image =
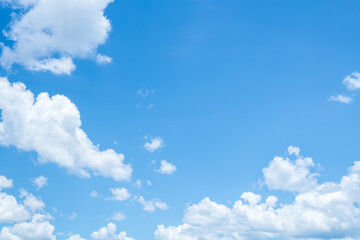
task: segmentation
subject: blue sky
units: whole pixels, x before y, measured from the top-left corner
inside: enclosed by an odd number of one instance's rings
[[[360,169],[358,143],[360,114],[357,91],[360,87],[358,30],[358,1],[239,1],[188,0],[170,1],[91,0],[91,4],[82,1],[10,0],[0,0],[0,28],[5,30],[1,37],[0,102],[1,120],[8,127],[0,128],[0,175],[6,178],[0,178],[0,239],[68,239],[72,240],[89,239],[225,240],[237,239],[359,239]],[[44,91],[51,96],[61,94],[57,99],[25,100],[26,91],[10,84],[20,82],[36,96]],[[22,210],[18,212],[6,205],[5,198],[12,199]],[[33,181],[40,176],[46,177],[45,186],[37,186]],[[26,224],[39,231],[39,235],[24,231]],[[121,213],[126,219],[113,219],[114,213]],[[86,134],[90,144],[78,135],[80,131]],[[273,205],[270,196],[277,196],[277,204]],[[37,101],[44,103],[37,109],[33,104]],[[115,168],[120,169],[121,173],[111,171]],[[114,191],[119,190],[118,201]],[[149,208],[143,207],[143,198]],[[85,178],[82,170],[89,171]],[[112,149],[106,157],[106,149]]]

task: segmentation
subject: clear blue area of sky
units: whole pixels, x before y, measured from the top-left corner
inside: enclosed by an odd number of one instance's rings
[[[88,60],[74,60],[78,68],[69,76],[57,76],[50,73],[27,71],[16,65],[12,74],[0,69],[1,76],[7,76],[11,82],[22,81],[34,93],[46,92],[65,95],[75,103],[81,114],[82,125],[89,138],[102,149],[112,148],[125,155],[125,161],[133,166],[134,172],[131,182],[117,182],[103,177],[79,178],[52,164],[40,165],[36,163],[36,154],[23,152],[13,148],[0,147],[0,173],[14,180],[15,188],[7,191],[16,195],[20,186],[41,197],[47,205],[47,210],[55,216],[56,231],[78,233],[87,238],[95,230],[107,224],[113,212],[118,211],[127,214],[127,220],[117,224],[119,228],[138,240],[152,239],[157,224],[178,225],[182,223],[183,212],[188,203],[196,203],[205,197],[227,205],[237,200],[245,190],[267,195],[270,191],[258,184],[263,169],[275,155],[284,156],[289,145],[299,146],[304,156],[312,157],[315,163],[320,164],[320,181],[339,181],[353,161],[360,160],[359,147],[360,100],[357,96],[350,105],[327,101],[330,96],[347,92],[341,82],[345,76],[360,69],[359,18],[360,1],[297,1],[177,0],[173,1],[163,0],[151,1],[115,0],[105,11],[113,26],[107,42],[98,50],[114,59],[112,64],[100,65]],[[167,203],[170,207],[167,211],[144,212],[141,205],[135,201],[119,202],[90,198],[89,194],[93,189],[103,196],[110,196],[110,187],[125,187],[134,195],[143,195],[145,199],[157,198]],[[164,138],[166,147],[154,153],[144,151],[145,136]],[[177,170],[172,176],[162,175],[154,171],[162,158],[177,166]],[[48,186],[37,191],[29,180],[40,175],[48,177]],[[0,28],[5,29],[10,19],[10,9],[0,9]],[[154,93],[144,99],[137,93],[138,89],[154,89]],[[144,181],[141,188],[134,186],[137,179]],[[73,220],[68,219],[73,211],[79,216]],[[145,186],[147,178],[152,182],[152,186]],[[293,196],[282,196],[285,202]],[[152,110],[146,107],[153,103]],[[2,35],[0,41],[7,42]],[[57,212],[51,210],[56,206]]]

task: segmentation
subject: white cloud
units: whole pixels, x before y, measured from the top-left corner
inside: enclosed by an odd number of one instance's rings
[[[353,99],[351,97],[342,95],[339,95],[335,96],[331,96],[329,97],[329,101],[336,101],[341,103],[345,103],[347,104],[351,103]]]
[[[128,199],[131,195],[126,188],[114,188],[110,189],[113,195],[111,198],[113,200],[120,201],[124,201]]]
[[[253,193],[243,193],[241,199],[237,201],[230,207],[212,201],[208,198],[203,199],[200,203],[192,205],[185,210],[184,223],[178,226],[169,226],[159,225],[155,233],[156,240],[189,240],[210,239],[214,240],[265,239],[360,239],[360,190],[360,162],[355,162],[347,175],[342,177],[340,183],[325,182],[297,195],[292,203],[278,205],[276,196],[269,196],[263,202],[261,196]]]
[[[354,72],[350,75],[346,76],[344,80],[343,79],[343,83],[347,88],[349,90],[356,90],[360,88],[360,73],[358,72]]]
[[[151,142],[146,142],[144,146],[145,149],[150,152],[153,152],[161,148],[165,147],[163,139],[159,137],[156,137],[151,139]]]
[[[299,157],[300,151],[301,151],[299,147],[294,146],[290,145],[288,148],[288,154],[291,155],[296,155],[294,156]]]
[[[59,166],[65,168],[71,173],[75,174],[82,177],[89,177],[93,174],[112,178],[117,181],[130,179],[132,171],[131,166],[123,163],[124,156],[115,152],[112,148],[102,151],[90,141],[86,134],[81,128],[80,114],[76,106],[66,97],[62,95],[56,95],[50,98],[47,93],[40,93],[35,100],[33,93],[26,89],[25,85],[21,83],[10,84],[6,78],[0,78],[0,109],[2,112],[0,126],[0,145],[8,146],[11,145],[25,151],[36,151],[38,154],[38,159],[40,163],[55,163]]]
[[[55,240],[56,238],[53,233],[55,228],[47,220],[47,216],[38,214],[32,218],[31,222],[24,222],[18,223],[13,226],[3,227],[0,233],[0,239],[5,240]]]
[[[0,191],[5,188],[9,188],[13,187],[13,183],[11,179],[8,179],[4,176],[0,176]]]
[[[139,178],[135,183],[136,186],[140,188],[142,186],[142,182]]]
[[[96,57],[96,62],[99,64],[103,64],[112,63],[112,60],[114,60],[110,57],[105,55],[99,54]]]
[[[110,223],[105,227],[103,227],[98,230],[100,231],[96,231],[91,234],[92,239],[105,240],[135,240],[132,238],[127,236],[126,232],[121,232],[118,234],[116,234],[116,225],[112,223]]]
[[[164,160],[161,161],[161,165],[160,167],[157,171],[163,174],[167,174],[170,175],[176,171],[177,170],[176,166]]]
[[[70,220],[73,220],[77,218],[77,214],[74,212],[72,212],[72,213],[69,217]]]
[[[151,90],[142,88],[137,90],[137,94],[138,94],[143,98],[145,98],[153,94],[154,94],[154,89]]]
[[[112,217],[110,219],[114,221],[121,221],[126,220],[126,215],[120,212],[115,212],[117,213],[114,213]]]
[[[47,185],[47,180],[49,180],[45,177],[41,175],[42,176],[40,176],[36,178],[32,179],[32,181],[36,186],[38,190]]]
[[[80,235],[76,234],[78,235],[74,235],[72,236],[68,239],[66,240],[87,240],[85,239],[80,237]]]
[[[313,160],[310,158],[299,158],[294,162],[290,161],[288,158],[276,157],[270,162],[268,167],[263,169],[265,183],[269,189],[274,190],[282,190],[294,192],[302,192],[313,188],[317,185],[317,181],[316,177],[318,174],[310,172],[310,167],[314,166]]]
[[[23,202],[24,205],[33,212],[35,212],[40,211],[44,209],[45,205],[40,199],[36,198],[33,194],[29,193],[25,190],[24,189],[20,189],[20,198],[24,199]]]
[[[31,219],[31,217],[39,213],[39,212],[43,212],[45,205],[41,200],[37,198],[32,194],[23,189],[20,189],[20,197],[21,201],[19,203],[14,196],[6,194],[7,193],[0,192],[0,223],[7,223],[22,222]],[[6,177],[3,178],[7,179]]]
[[[144,196],[139,196],[141,197],[135,197],[136,202],[137,201],[143,206],[143,210],[149,212],[153,212],[157,209],[156,208],[163,210],[164,210],[168,209],[168,205],[166,203],[159,200],[154,199],[149,201],[147,201],[142,197]]]
[[[153,185],[151,184],[153,183],[149,180],[147,180],[148,187],[149,186]]]
[[[56,74],[70,74],[75,68],[72,58],[96,58],[97,61],[108,62],[110,58],[103,55],[97,55],[97,50],[98,46],[105,43],[111,28],[110,22],[104,15],[104,9],[114,0],[64,0],[60,1],[56,0],[0,0],[2,2],[15,9],[15,14],[9,26],[9,31],[4,32],[5,37],[14,43],[12,48],[2,45],[2,54],[0,58],[0,63],[4,68],[9,69],[15,63],[22,65],[27,69],[37,71],[50,71]]]
[[[94,190],[90,192],[90,197],[94,198],[98,197],[98,193]]]
[[[4,223],[17,222],[29,219],[31,214],[30,213],[27,208],[23,205],[18,203],[18,202],[14,196],[6,194],[7,193],[0,192],[0,223]]]

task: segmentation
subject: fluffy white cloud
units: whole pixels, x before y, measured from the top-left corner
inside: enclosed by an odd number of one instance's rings
[[[124,201],[128,199],[131,195],[126,188],[114,188],[110,189],[113,195],[111,198],[113,200],[120,201]]]
[[[11,188],[13,185],[13,183],[11,179],[8,179],[4,176],[0,176],[0,191],[5,188]]]
[[[350,75],[346,76],[344,80],[343,79],[343,83],[347,88],[349,90],[356,90],[360,88],[360,73],[358,72],[354,72]]]
[[[276,157],[270,162],[268,167],[263,169],[265,183],[269,189],[276,190],[282,190],[296,192],[302,192],[313,188],[317,185],[317,181],[316,176],[319,174],[310,172],[310,168],[314,166],[313,160],[310,158],[297,158],[295,162],[290,161],[288,158]]]
[[[114,0],[64,0],[60,1],[56,0],[0,0],[2,3],[13,8],[15,12],[12,20],[9,25],[8,31],[4,31],[5,38],[14,42],[12,48],[2,44],[2,54],[0,58],[0,62],[3,67],[8,69],[15,63],[22,65],[29,70],[40,71],[50,71],[56,74],[70,74],[75,68],[72,58],[92,58],[101,63],[111,62],[110,58],[106,56],[96,54],[98,46],[104,43],[107,39],[111,26],[110,22],[104,15],[104,9]]]
[[[123,163],[124,156],[115,152],[112,148],[102,151],[90,141],[86,134],[81,128],[80,114],[76,106],[66,97],[62,95],[56,95],[51,97],[46,93],[40,93],[35,100],[33,93],[26,89],[25,85],[21,83],[16,83],[10,84],[6,78],[0,78],[0,109],[2,112],[0,126],[0,145],[8,146],[11,145],[25,151],[36,151],[38,154],[38,159],[40,163],[56,163],[58,166],[66,168],[69,172],[84,177],[89,177],[93,174],[112,178],[117,181],[130,179],[132,171],[131,166]]]
[[[294,156],[299,157],[301,149],[298,147],[290,145],[288,148],[288,154],[291,155],[296,155]]]
[[[335,96],[331,96],[329,97],[329,101],[336,101],[341,103],[345,103],[347,104],[351,103],[353,99],[351,97],[342,95],[339,95]]]
[[[170,175],[176,171],[177,170],[176,166],[172,164],[167,162],[166,160],[162,160],[161,163],[160,167],[157,171],[163,174],[167,174]]]
[[[156,208],[163,210],[164,210],[168,209],[168,205],[166,203],[159,200],[154,199],[149,201],[147,201],[142,197],[144,196],[139,196],[141,197],[135,197],[136,202],[137,201],[143,206],[143,210],[149,212],[153,212],[157,209]]]
[[[25,206],[33,212],[35,212],[40,211],[44,209],[45,205],[40,199],[36,198],[33,194],[29,193],[25,190],[24,189],[20,189],[20,198],[24,199],[23,202],[24,206]]]
[[[23,205],[18,203],[18,202],[14,196],[6,194],[7,193],[0,192],[0,223],[17,222],[29,219],[30,217],[30,213],[27,208]]]
[[[55,240],[56,238],[53,233],[55,228],[47,220],[47,216],[38,214],[32,218],[31,222],[24,222],[18,223],[13,226],[7,227],[3,227],[0,233],[0,239],[5,240]]]
[[[32,181],[36,186],[38,190],[47,185],[47,180],[48,180],[47,178],[43,176],[39,176],[39,177],[32,179]]]
[[[116,234],[116,225],[112,223],[110,223],[105,227],[103,227],[98,230],[100,231],[96,231],[91,234],[92,239],[107,240],[135,240],[132,238],[127,236],[126,232],[121,232],[118,234]]]
[[[207,198],[203,199],[200,203],[192,205],[186,209],[183,224],[179,226],[169,226],[159,225],[155,233],[156,240],[198,240],[202,239],[223,240],[256,239],[360,239],[360,162],[355,162],[347,175],[343,177],[339,183],[329,182],[314,186],[310,189],[297,195],[292,203],[286,204],[277,204],[278,199],[274,196],[267,197],[265,201],[261,202],[262,196],[252,193],[243,193],[241,199],[237,201],[230,207],[214,202]]]
[[[152,138],[150,142],[146,142],[144,146],[145,149],[150,152],[153,152],[161,148],[165,147],[163,139],[159,137],[154,137],[156,138]]]

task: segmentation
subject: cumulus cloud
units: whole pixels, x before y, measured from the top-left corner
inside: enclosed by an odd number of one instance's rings
[[[0,192],[0,223],[7,223],[23,221],[29,219],[31,215],[29,210],[23,205],[19,203],[18,202],[14,196],[6,194],[7,193]]]
[[[76,106],[66,97],[62,95],[56,95],[51,97],[46,93],[40,93],[35,99],[32,92],[26,89],[25,85],[21,83],[16,83],[10,84],[6,78],[0,78],[0,108],[1,112],[0,133],[0,145],[7,146],[11,145],[21,150],[37,152],[39,163],[54,163],[61,167],[66,168],[68,172],[83,177],[89,177],[92,175],[101,175],[107,177],[111,177],[117,181],[130,179],[132,171],[131,165],[123,163],[124,156],[115,152],[112,148],[102,151],[90,141],[86,134],[81,128],[80,114]]]
[[[25,206],[33,212],[35,212],[40,211],[44,209],[45,205],[40,199],[35,197],[33,194],[29,193],[25,190],[24,189],[20,189],[20,198],[24,199],[23,202],[24,206]]]
[[[317,181],[316,176],[319,174],[310,172],[310,168],[314,166],[313,160],[310,158],[297,158],[294,162],[286,158],[276,157],[269,163],[268,167],[263,169],[265,183],[269,189],[274,190],[282,190],[294,192],[301,192],[306,191],[313,188],[317,185]]]
[[[331,96],[329,97],[329,101],[336,101],[341,103],[345,103],[347,104],[351,103],[353,99],[352,98],[352,97],[342,95],[338,95],[336,96]]]
[[[177,170],[176,166],[172,164],[167,162],[166,160],[162,160],[161,163],[160,167],[157,171],[163,174],[171,175],[173,173]]]
[[[135,200],[139,202],[143,207],[143,210],[149,212],[154,212],[157,208],[163,210],[164,210],[168,209],[168,205],[164,202],[155,199],[147,201],[142,197],[144,196],[139,196],[141,197],[135,197]]]
[[[358,72],[354,72],[350,75],[346,76],[344,80],[343,79],[343,84],[345,85],[348,90],[356,90],[360,88],[360,73]]]
[[[13,183],[11,179],[8,179],[4,176],[0,176],[0,192],[2,189],[9,188],[13,187]]]
[[[47,185],[47,180],[49,180],[45,177],[41,175],[42,176],[40,176],[36,178],[32,179],[33,184],[35,184],[38,190]]]
[[[113,200],[120,201],[124,201],[128,199],[131,195],[126,188],[114,188],[110,189],[113,195],[110,199]]]
[[[150,142],[146,142],[144,146],[145,149],[150,152],[153,152],[161,148],[165,147],[165,145],[163,139],[159,137],[154,137],[156,138],[152,138]]]
[[[54,226],[50,224],[48,220],[46,215],[36,214],[30,222],[24,222],[18,223],[13,226],[3,227],[0,233],[0,239],[5,240],[55,240],[56,238],[54,234]]]
[[[73,235],[68,239],[66,240],[87,240],[85,239],[80,237],[80,235],[76,234],[78,235]]]
[[[106,240],[135,240],[132,238],[127,236],[126,232],[121,232],[118,234],[116,234],[116,226],[114,223],[110,223],[105,227],[100,228],[98,231],[93,232],[91,236],[93,238],[91,239]]]
[[[27,69],[37,71],[49,71],[55,74],[70,74],[75,68],[73,61],[74,58],[92,58],[101,63],[111,62],[111,58],[97,53],[98,46],[105,43],[108,37],[111,27],[110,21],[104,16],[104,9],[114,0],[64,0],[60,1],[56,0],[0,0],[0,2],[14,9],[13,18],[4,34],[7,39],[13,42],[12,47],[9,47],[2,44],[2,54],[0,57],[0,64],[6,69],[10,69],[14,63],[22,65]]]
[[[185,211],[183,224],[176,226],[169,226],[159,225],[155,233],[156,240],[197,240],[201,239],[224,240],[255,239],[360,239],[360,233],[360,162],[356,162],[349,170],[348,174],[342,177],[340,182],[326,182],[296,195],[293,203],[279,204],[277,196],[269,196],[263,201],[260,195],[248,192],[241,195],[240,200],[236,201],[231,207],[212,201],[208,198],[203,199],[200,203],[189,206]]]

